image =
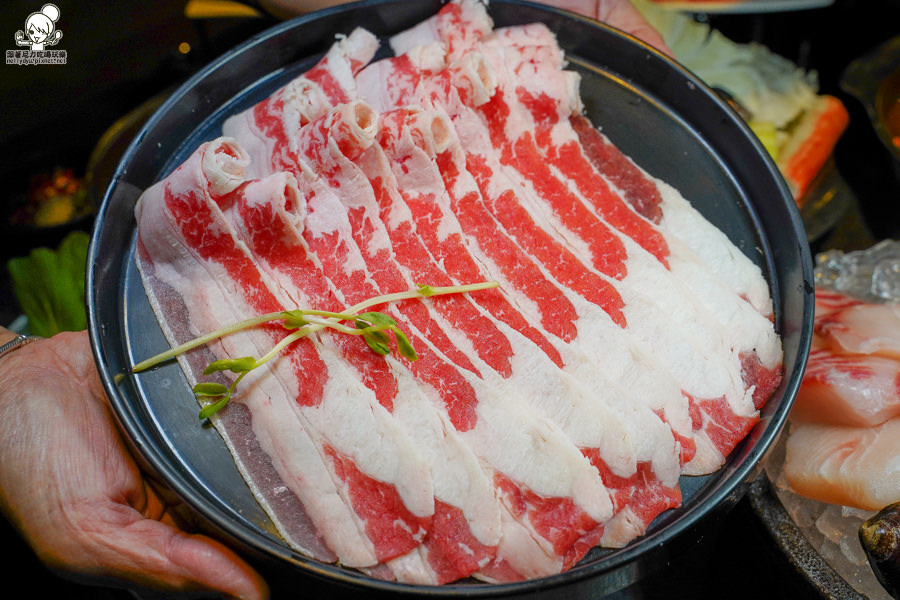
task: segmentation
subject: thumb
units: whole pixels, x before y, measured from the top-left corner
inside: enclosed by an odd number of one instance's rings
[[[198,584],[201,588],[216,590],[230,596],[244,600],[262,600],[268,597],[268,589],[263,579],[245,562],[232,551],[219,542],[205,536],[196,534],[187,534],[170,529],[170,538],[164,542],[166,556],[171,564],[174,573],[183,573],[186,581]],[[165,525],[151,521],[155,526],[166,527]]]
[[[260,575],[234,552],[221,543],[203,535],[185,533],[163,522],[139,517],[126,526],[114,527],[101,536],[103,549],[97,549],[96,564],[104,565],[105,575],[132,585],[136,584],[150,589],[187,592],[214,591],[229,597],[251,600],[265,600],[268,596],[268,587]]]

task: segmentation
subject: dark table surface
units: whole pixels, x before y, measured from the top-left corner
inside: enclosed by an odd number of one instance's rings
[[[851,124],[835,151],[835,164],[852,192],[852,202],[832,228],[810,243],[814,252],[834,248],[852,250],[866,247],[879,239],[900,237],[900,183],[891,170],[890,158],[879,144],[859,103],[840,89],[839,77],[849,62],[900,31],[895,18],[900,0],[837,0],[832,6],[812,10],[765,14],[701,16],[737,41],[760,41],[805,68],[818,72],[822,91],[841,97],[851,114]],[[199,22],[185,23],[181,1],[165,0],[157,14],[139,22],[140,31],[100,32],[104,28],[97,24],[97,36],[119,35],[113,41],[132,54],[157,52],[155,66],[142,74],[119,58],[105,65],[87,43],[88,34],[69,25],[74,43],[84,45],[69,50],[73,59],[79,52],[95,61],[88,68],[103,71],[104,77],[87,76],[72,65],[63,86],[99,86],[103,101],[85,91],[83,102],[93,102],[91,110],[80,104],[76,93],[68,103],[57,103],[41,111],[22,111],[14,125],[8,112],[0,130],[4,147],[13,147],[35,129],[52,128],[59,147],[70,146],[81,157],[111,122],[138,102],[171,85],[217,54],[270,23],[264,20]],[[778,599],[804,600],[823,597],[787,559],[746,497],[729,512],[713,522],[703,524],[693,541],[641,582],[617,595],[623,599],[689,598]],[[29,596],[101,599],[150,598],[130,591],[88,586],[63,579],[45,569],[4,521],[0,531],[7,558],[6,572],[29,584]],[[0,323],[9,324],[18,313],[5,270],[0,278]],[[8,65],[0,78],[0,99],[17,96],[23,81],[10,82]],[[179,40],[188,39],[199,49],[189,59],[171,51]],[[78,10],[74,3],[58,2],[63,15],[77,21]],[[1,31],[14,32],[26,15],[22,13]],[[67,108],[81,111],[79,119],[73,119]],[[144,36],[149,47],[136,44]],[[114,82],[124,80],[126,92]],[[128,35],[134,44],[122,41]],[[80,76],[90,81],[78,83]]]

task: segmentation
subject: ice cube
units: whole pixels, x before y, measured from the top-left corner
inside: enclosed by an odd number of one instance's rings
[[[875,267],[872,278],[871,287],[872,294],[888,302],[900,302],[900,260],[895,258],[881,260]]]

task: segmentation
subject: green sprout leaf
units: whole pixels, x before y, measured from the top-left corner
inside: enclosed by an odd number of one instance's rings
[[[220,383],[208,382],[202,382],[195,385],[192,389],[193,393],[198,396],[215,397],[222,396],[228,393],[229,388]]]
[[[199,414],[199,419],[203,420],[208,418],[223,408],[229,402],[234,389],[234,384],[230,388],[222,384],[213,382],[202,382],[195,385],[192,389],[193,393],[200,398],[220,398],[216,401],[203,406]]]
[[[426,297],[430,297],[436,294],[435,289],[431,286],[423,284],[418,284],[418,292],[421,296]]]
[[[255,358],[251,357],[244,357],[236,359],[223,359],[211,362],[206,368],[202,374],[209,375],[213,373],[225,371],[230,371],[234,373],[245,373],[250,371],[257,366],[257,362]]]
[[[355,327],[361,330],[365,341],[372,350],[381,355],[386,355],[390,353],[389,337],[383,331],[397,327],[396,321],[390,317],[382,313],[376,312],[368,312],[359,315],[354,321]]]
[[[359,315],[354,322],[355,326],[363,331],[364,339],[372,350],[382,355],[386,355],[390,353],[389,337],[384,331],[393,332],[398,353],[403,357],[413,361],[418,359],[416,351],[408,338],[400,328],[394,319],[380,312],[368,312]]]
[[[381,331],[372,331],[363,334],[363,337],[370,349],[380,355],[386,355],[390,353],[389,337]]]
[[[367,327],[379,327],[383,329],[387,329],[397,327],[397,324],[395,320],[386,314],[379,312],[367,312],[358,315],[355,320],[358,328],[363,329]]]
[[[405,334],[399,329],[394,330],[395,339],[397,344],[398,353],[408,360],[413,361],[418,360],[418,356],[413,346]]]
[[[283,325],[284,329],[299,329],[309,324],[309,323],[304,316],[304,311],[298,310],[284,311],[285,319]]]
[[[230,394],[224,397],[220,400],[214,403],[204,406],[200,411],[198,416],[200,420],[208,419],[224,407],[230,399]]]

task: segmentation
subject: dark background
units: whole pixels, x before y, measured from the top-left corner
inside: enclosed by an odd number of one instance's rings
[[[0,165],[0,209],[5,209],[22,194],[31,173],[61,165],[82,172],[97,141],[111,124],[155,95],[166,92],[221,53],[276,21],[266,18],[186,18],[184,1],[94,3],[56,0],[62,15],[56,27],[65,34],[57,48],[67,50],[66,65],[0,65],[0,145],[3,155]],[[851,250],[868,246],[878,239],[900,237],[900,182],[892,169],[891,158],[877,140],[861,104],[839,88],[840,76],[850,62],[900,32],[900,0],[838,0],[827,8],[765,14],[700,15],[737,42],[757,41],[819,75],[821,91],[841,97],[851,114],[851,124],[835,151],[836,167],[850,187],[855,200],[833,228],[811,243],[814,251],[835,248]],[[643,584],[627,592],[629,598],[742,598],[800,599],[822,597],[799,574],[779,550],[746,498],[724,517],[706,526],[684,552],[672,557]],[[132,594],[69,583],[44,570],[5,522],[0,527],[8,558],[5,571],[29,585],[29,595],[58,594],[68,598],[134,598]],[[14,35],[30,13],[40,9],[42,0],[4,0],[0,12],[1,49],[16,49]],[[0,238],[1,258],[27,253],[30,246],[55,243],[58,238],[33,236],[23,240],[8,232]],[[7,325],[18,315],[5,268],[0,275],[0,324]],[[185,54],[178,50],[184,41],[192,48]]]

